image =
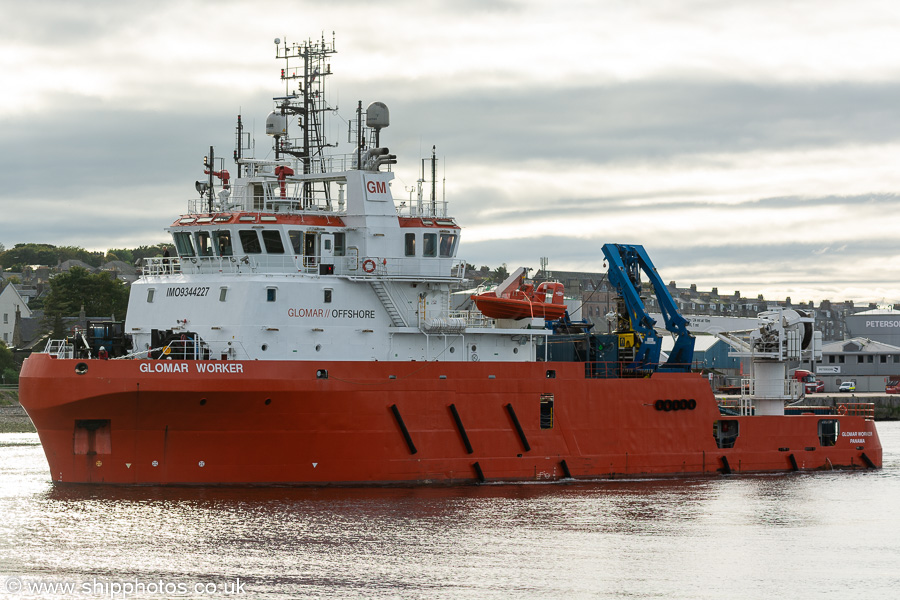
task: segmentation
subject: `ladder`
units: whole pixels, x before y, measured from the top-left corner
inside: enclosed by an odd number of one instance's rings
[[[390,317],[394,327],[406,327],[407,323],[387,289],[385,285],[381,280],[371,278],[370,283],[376,295],[379,299]]]

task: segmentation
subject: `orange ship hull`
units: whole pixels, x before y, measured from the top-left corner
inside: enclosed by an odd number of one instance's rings
[[[408,484],[622,477],[698,475],[881,466],[882,449],[873,421],[854,415],[826,417],[839,422],[841,434],[834,445],[823,446],[816,432],[821,415],[722,417],[707,382],[695,374],[658,373],[643,379],[586,379],[583,363],[324,362],[238,361],[67,360],[36,353],[25,362],[20,379],[20,399],[39,432],[54,482],[137,484]],[[714,424],[725,418],[739,423],[740,433],[732,448],[719,448],[713,434]],[[662,399],[694,399],[693,409],[660,410],[655,401]],[[548,419],[540,404],[552,396],[554,408]],[[79,362],[88,367],[84,374],[75,374]]]

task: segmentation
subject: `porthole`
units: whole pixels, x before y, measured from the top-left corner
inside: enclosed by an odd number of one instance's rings
[[[200,400],[199,404],[202,406],[203,406],[207,403],[207,399],[205,398],[204,398]]]
[[[455,351],[455,347],[450,346],[449,351],[450,353],[454,353]]]
[[[317,344],[315,347],[316,352],[322,351],[321,350],[321,344]]]
[[[516,354],[518,353],[518,348],[516,347],[517,348],[513,348],[513,353]]]
[[[478,351],[477,350],[477,347],[474,343],[471,347],[471,351],[474,352]]]
[[[88,370],[88,366],[85,362],[80,362],[76,364],[75,369],[76,374],[82,375],[86,373]]]
[[[266,404],[264,405],[270,405],[271,403],[271,398],[267,398],[264,403]]]
[[[262,352],[263,351],[267,351],[268,347],[268,345],[267,344],[263,344],[261,347]]]

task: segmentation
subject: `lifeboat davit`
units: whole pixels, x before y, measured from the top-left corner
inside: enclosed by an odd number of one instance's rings
[[[556,320],[563,317],[567,308],[563,301],[563,284],[558,282],[544,282],[539,285],[535,291],[533,284],[527,284],[520,288],[499,296],[493,291],[471,296],[480,312],[487,317],[497,319],[510,319],[517,320],[529,318],[542,318],[546,320]]]

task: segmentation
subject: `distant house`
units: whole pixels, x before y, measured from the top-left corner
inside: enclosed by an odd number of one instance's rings
[[[41,265],[28,265],[23,268],[23,272],[20,278],[23,283],[35,286],[47,283],[49,281],[52,271],[51,266]]]
[[[29,309],[26,301],[19,292],[16,285],[12,284],[7,284],[0,293],[0,339],[8,346],[12,345],[13,341],[17,314],[22,318],[30,318],[33,312]]]
[[[108,273],[115,279],[121,280],[128,284],[132,283],[138,279],[137,269],[132,265],[125,262],[116,260],[105,263],[100,268],[100,272]]]
[[[58,268],[59,272],[63,273],[67,273],[74,267],[79,267],[84,269],[91,273],[95,273],[99,270],[80,260],[75,259],[71,259],[60,263]]]

